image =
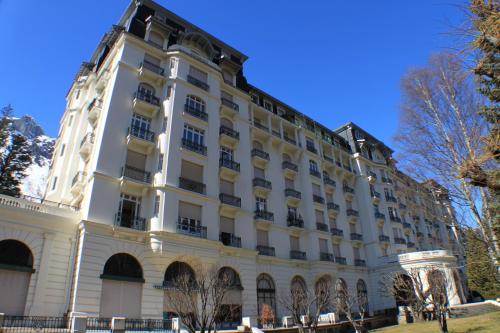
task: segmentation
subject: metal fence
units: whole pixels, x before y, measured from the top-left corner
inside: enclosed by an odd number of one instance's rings
[[[64,317],[60,317],[16,316],[3,316],[3,322],[0,326],[0,330],[3,333],[65,333],[70,331],[68,318]]]
[[[125,332],[147,332],[172,333],[176,332],[172,329],[172,320],[152,319],[125,319]],[[111,328],[111,324],[112,318],[102,318],[88,317],[87,320],[87,332],[96,333],[101,333],[110,332]]]

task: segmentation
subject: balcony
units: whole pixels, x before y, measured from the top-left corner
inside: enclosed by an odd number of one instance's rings
[[[296,206],[300,203],[301,197],[301,192],[298,191],[294,189],[288,188],[284,190],[284,194],[286,198],[288,204],[293,205],[291,206]]]
[[[134,93],[133,106],[134,110],[138,110],[146,113],[152,117],[156,115],[160,108],[160,99],[150,93],[142,91],[138,91]]]
[[[407,206],[405,204],[401,203],[399,203],[399,208],[402,210],[406,210],[407,208]]]
[[[390,237],[386,235],[379,235],[379,241],[385,243],[389,243],[390,241]]]
[[[306,252],[295,250],[291,250],[290,253],[290,259],[302,260],[306,260]]]
[[[304,228],[304,223],[303,219],[297,216],[292,215],[288,215],[287,218],[287,226],[290,227],[300,228]]]
[[[255,148],[253,150],[252,148],[251,155],[252,159],[255,165],[262,167],[265,167],[269,161],[270,158],[268,153],[262,150]]]
[[[240,171],[240,164],[228,158],[220,158],[219,160],[220,172],[221,177],[226,178],[233,180],[239,175]]]
[[[266,228],[267,227],[274,222],[274,214],[271,212],[263,210],[257,210],[255,211],[254,212],[254,219],[257,225],[258,226]]]
[[[335,258],[333,254],[332,253],[324,252],[320,252],[320,261],[335,262]]]
[[[209,121],[208,120],[208,113],[203,110],[204,109],[197,108],[187,104],[185,104],[184,108],[184,112],[192,116],[205,122]]]
[[[377,179],[377,175],[374,172],[370,171],[369,170],[367,177],[370,184],[374,184],[375,183]]]
[[[346,215],[349,217],[357,217],[359,216],[359,212],[357,210],[351,209],[347,209],[346,211]]]
[[[383,183],[392,184],[393,184],[393,183],[392,179],[386,177],[382,177],[382,179],[381,179]]]
[[[343,231],[344,230],[333,227],[330,227],[330,232],[332,236],[338,238],[343,239]]]
[[[366,261],[361,259],[354,259],[354,265],[358,267],[365,267],[366,265]]]
[[[208,91],[209,91],[209,85],[205,82],[198,79],[190,75],[188,75],[187,78],[187,82],[188,82],[197,87],[203,90]]]
[[[350,235],[350,239],[353,241],[362,241],[363,239],[363,235],[358,233],[351,233]]]
[[[231,233],[221,232],[219,236],[219,241],[223,243],[226,246],[241,248],[241,237],[237,237],[233,234]]]
[[[406,239],[399,237],[395,237],[394,239],[394,243],[397,244],[406,244]]]
[[[413,242],[407,242],[407,248],[415,248],[415,243]]]
[[[88,115],[87,117],[90,124],[94,127],[96,123],[97,118],[98,119],[102,109],[102,100],[94,98],[87,108]]]
[[[275,256],[275,248],[273,247],[261,245],[257,245],[256,247],[256,251],[257,249],[259,255],[271,256]]]
[[[193,180],[187,178],[179,177],[179,188],[194,192],[201,194],[206,194],[206,185],[203,183]]]
[[[282,169],[284,173],[284,176],[290,178],[295,178],[296,175],[298,171],[298,166],[295,164],[291,162],[287,161],[283,161],[282,164]]]
[[[123,214],[119,212],[115,214],[115,221],[114,226],[119,227],[128,228],[141,231],[146,231],[146,229],[147,223],[145,218],[135,216],[131,216],[127,214]]]
[[[220,193],[219,196],[219,200],[220,200],[222,204],[229,205],[231,206],[240,208],[241,206],[241,198],[228,194],[224,193]]]
[[[334,163],[334,162],[333,158],[326,155],[323,155],[323,159],[327,162],[333,165]]]
[[[329,216],[333,218],[335,218],[337,215],[340,209],[339,205],[333,202],[328,202],[327,204],[327,208]]]
[[[272,185],[270,181],[264,180],[266,179],[255,177],[252,181],[254,192],[258,195],[266,196],[272,189]]]
[[[323,177],[323,182],[325,186],[325,191],[329,192],[330,193],[334,191],[336,187],[336,182],[333,180],[327,177]]]
[[[318,152],[314,145],[312,144],[308,144],[310,143],[306,144],[306,149],[310,152],[315,153],[313,154],[318,154]]]
[[[325,204],[325,200],[322,196],[314,194],[313,195],[313,202],[318,204],[323,205]]]
[[[310,175],[311,175],[320,179],[321,179],[321,173],[317,170],[313,169],[309,169],[309,171]]]
[[[329,231],[328,225],[324,223],[321,223],[317,222],[316,224],[316,228],[318,231],[327,232]]]
[[[87,133],[83,138],[80,143],[80,147],[79,152],[81,156],[85,159],[89,156],[93,146],[94,142],[94,137],[95,137],[93,133]]]
[[[223,145],[225,145],[233,147],[238,143],[240,139],[240,135],[239,132],[229,127],[222,125],[219,130],[220,140]]]
[[[397,203],[397,199],[394,196],[388,195],[385,196],[387,202],[390,202]]]
[[[221,105],[229,111],[232,112],[239,112],[239,105],[233,102],[233,101],[223,97],[221,99]]]
[[[385,218],[386,218],[385,214],[381,213],[377,211],[377,212],[374,213],[375,219],[384,221],[385,223]]]
[[[160,85],[162,85],[166,80],[165,76],[165,72],[163,68],[147,60],[144,60],[140,65],[139,72],[139,76],[142,80],[147,79],[145,80],[150,80],[154,83]]]
[[[346,185],[343,186],[343,191],[346,199],[351,201],[354,196],[355,191],[354,188],[352,188]]]
[[[380,202],[381,195],[380,193],[376,191],[372,191],[371,193],[372,203],[376,205],[378,205]]]
[[[201,221],[189,218],[183,217],[178,217],[177,228],[176,230],[178,234],[186,235],[196,237],[203,238],[207,239],[207,227],[201,225]]]
[[[122,169],[122,175],[121,173],[122,178],[124,178],[147,184],[151,184],[151,176],[150,172],[128,165],[125,165]]]
[[[347,261],[345,257],[337,256],[335,256],[335,262],[338,264],[342,265],[346,265],[347,263]]]
[[[401,218],[400,218],[397,216],[390,216],[390,221],[393,222],[402,224],[402,222]]]
[[[268,138],[269,136],[269,127],[263,124],[262,123],[260,120],[256,119],[255,118],[253,123],[254,127],[262,131],[263,132],[262,135],[263,138]]]
[[[75,175],[72,180],[71,187],[71,193],[75,196],[79,195],[82,192],[85,185],[86,172],[80,171],[75,174]]]
[[[410,229],[411,231],[411,227],[412,228],[410,223],[406,222],[403,222],[403,228],[406,229]]]
[[[138,127],[134,126],[129,128],[128,128],[126,140],[128,145],[137,149],[140,151],[144,149],[149,153],[154,147],[155,139],[155,133],[151,131]]]
[[[193,141],[186,139],[183,138],[182,141],[182,147],[188,150],[204,156],[208,155],[207,154],[207,147],[203,145]]]
[[[297,141],[295,139],[291,138],[285,134],[283,137],[284,140],[288,143],[295,146],[297,145]]]

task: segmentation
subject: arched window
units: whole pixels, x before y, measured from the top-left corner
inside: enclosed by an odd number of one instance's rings
[[[302,276],[294,276],[291,282],[291,289],[294,290],[299,290],[305,292],[307,289],[306,283]]]
[[[132,256],[128,254],[124,253],[119,253],[110,257],[105,264],[101,278],[126,278],[138,282],[139,280],[143,281],[143,274],[141,266],[137,260]]]
[[[269,275],[265,274],[261,274],[257,279],[257,301],[259,317],[260,317],[261,311],[263,306],[266,305],[270,306],[273,311],[276,317],[276,294],[275,285],[272,279]]]
[[[223,126],[231,129],[233,128],[233,124],[229,119],[225,118],[221,118],[220,122],[221,126]]]
[[[338,307],[343,308],[345,309],[347,306],[346,302],[348,297],[348,288],[346,283],[344,279],[340,278],[339,277],[336,281],[335,285],[335,289],[337,301],[336,302]]]
[[[24,313],[31,275],[34,271],[33,266],[33,256],[31,250],[23,243],[19,241],[11,239],[0,241],[0,311],[7,315],[20,316],[24,315]]]
[[[218,329],[236,329],[238,325],[240,325],[242,317],[242,287],[239,275],[235,270],[229,267],[222,267],[218,273],[220,279],[225,283],[229,283],[230,288],[225,294],[221,308],[216,320]]]
[[[329,304],[331,303],[331,297],[333,285],[331,277],[327,275],[324,275],[317,280],[315,284],[314,289],[315,294],[318,301],[318,306],[320,303],[323,307],[319,310],[323,313],[330,312]]]
[[[366,284],[364,280],[363,279],[359,279],[356,286],[357,288],[357,295],[358,305],[360,308],[363,307],[365,312],[367,311],[368,301],[368,297]]]
[[[230,287],[233,288],[242,289],[242,287],[239,275],[235,270],[229,267],[222,267],[219,271],[219,278],[223,279],[227,279],[227,283],[228,282]]]
[[[0,264],[4,265],[31,268],[33,267],[33,256],[31,250],[24,244],[16,240],[9,239],[7,240],[0,241]]]
[[[137,259],[130,255],[125,253],[119,253],[110,257],[104,265],[103,274],[101,275],[102,281],[100,312],[100,317],[108,317],[121,316],[131,318],[141,318],[142,290],[142,285],[144,282],[142,268]]]
[[[155,96],[155,88],[149,84],[142,82],[141,82],[138,87],[138,92],[141,96],[146,97],[151,97]]]
[[[205,102],[200,98],[196,96],[192,95],[188,95],[186,98],[186,107],[192,110],[203,112],[205,112]]]
[[[175,281],[183,276],[187,276],[193,283],[196,279],[194,271],[189,265],[183,262],[176,261],[169,265],[165,273],[164,279],[164,283],[163,283],[165,287],[172,287]]]

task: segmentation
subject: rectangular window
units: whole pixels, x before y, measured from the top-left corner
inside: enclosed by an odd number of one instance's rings
[[[201,221],[202,213],[202,206],[195,205],[190,203],[180,201],[179,204],[179,217],[188,219],[192,220]]]
[[[227,147],[221,146],[220,147],[220,158],[227,161],[233,161],[233,150]]]
[[[203,145],[204,143],[204,132],[203,130],[199,130],[186,124],[184,126],[183,139],[196,144]]]
[[[264,246],[268,246],[269,244],[268,232],[263,230],[257,230],[257,245]]]
[[[160,207],[160,197],[158,194],[156,197],[155,195],[154,211],[154,216],[158,216]]]
[[[319,210],[315,210],[315,215],[317,224],[318,223],[324,223],[324,215],[323,211]]]
[[[161,172],[163,168],[164,154],[159,154],[157,170],[159,172]]]
[[[313,194],[316,195],[320,196],[322,195],[321,193],[321,189],[320,185],[314,183],[313,185],[312,183]]]
[[[336,257],[340,257],[341,255],[340,247],[339,244],[332,244],[332,248],[334,256]]]
[[[203,166],[188,161],[182,160],[181,165],[181,177],[190,180],[201,183],[203,183]]]
[[[221,179],[220,182],[220,192],[225,194],[234,195],[234,183],[226,180]]]
[[[57,176],[55,176],[53,180],[52,186],[51,190],[55,190],[55,189],[57,185]]]
[[[195,67],[191,66],[190,65],[189,74],[189,75],[202,82],[207,83],[208,79],[208,74]]]
[[[72,124],[74,115],[73,117],[73,115],[70,115],[68,122],[68,126],[69,128]]]
[[[167,89],[166,98],[169,99],[170,99],[172,92],[172,86],[168,86]]]
[[[60,156],[63,156],[65,151],[65,144],[62,144],[60,152]]]
[[[260,178],[265,179],[265,170],[261,168],[255,167],[254,168],[254,177],[256,178]]]
[[[293,251],[300,251],[300,242],[299,237],[294,236],[290,236],[290,249]]]
[[[267,200],[265,198],[257,197],[256,198],[256,210],[259,211],[267,211]]]
[[[319,248],[320,252],[327,253],[328,253],[328,241],[325,239],[321,239],[320,237],[319,242]]]
[[[272,111],[272,103],[268,101],[264,101],[264,108],[269,111]]]
[[[360,251],[358,247],[353,247],[353,255],[355,260],[358,259],[360,259]]]
[[[80,95],[80,89],[78,89],[76,93],[75,100],[78,100]]]

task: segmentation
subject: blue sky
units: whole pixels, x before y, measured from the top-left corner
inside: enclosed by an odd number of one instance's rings
[[[390,145],[397,126],[400,101],[400,79],[410,68],[424,65],[430,54],[447,49],[451,44],[450,31],[464,19],[460,7],[465,0],[430,0],[408,1],[398,0],[326,1],[254,0],[250,1],[196,0],[157,0],[163,5],[249,56],[245,69],[246,78],[251,83],[333,129],[349,121],[353,121]],[[40,1],[0,0],[0,105],[13,104],[17,115],[30,114],[53,136],[57,135],[59,120],[65,108],[65,96],[82,61],[88,60],[101,37],[120,17],[128,4],[129,0],[96,0]]]

